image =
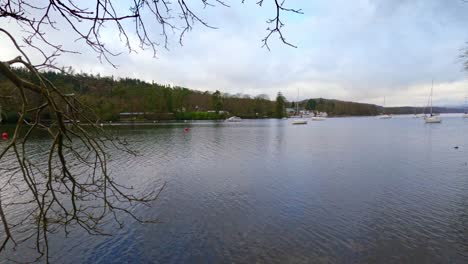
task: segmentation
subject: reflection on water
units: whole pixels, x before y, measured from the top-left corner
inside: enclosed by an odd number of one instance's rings
[[[139,207],[135,211],[142,216],[159,218],[163,223],[155,225],[139,225],[128,219],[126,228],[114,231],[115,237],[90,237],[78,232],[66,241],[63,237],[53,237],[54,261],[58,263],[235,263],[324,263],[377,262],[414,263],[429,262],[468,263],[468,141],[467,136],[468,120],[453,117],[445,118],[443,124],[425,125],[420,119],[400,118],[381,120],[373,118],[349,118],[329,119],[324,122],[310,122],[305,126],[292,126],[288,120],[244,121],[240,123],[199,123],[179,125],[108,128],[128,139],[132,147],[141,154],[134,158],[124,153],[113,153],[110,167],[113,175],[121,182],[140,188],[158,188],[164,181],[168,184],[160,199],[151,208]],[[184,133],[183,126],[190,126],[190,132]]]

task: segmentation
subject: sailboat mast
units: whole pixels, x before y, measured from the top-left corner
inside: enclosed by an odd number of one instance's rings
[[[433,106],[432,108],[433,102],[433,83],[434,83],[432,79],[431,93],[430,100],[430,114],[432,117],[433,113]]]
[[[465,99],[465,114],[468,114],[468,96],[466,96]]]
[[[299,104],[298,106],[299,98],[299,87],[297,90],[296,108],[296,115],[299,115]]]
[[[386,114],[386,109],[385,108],[386,102],[386,98],[384,95],[384,100],[383,109],[383,113]]]

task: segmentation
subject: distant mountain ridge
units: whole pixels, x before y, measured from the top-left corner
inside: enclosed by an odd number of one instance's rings
[[[426,112],[426,113],[430,112],[428,107],[418,107],[404,106],[402,107],[389,107],[385,108],[386,112],[390,114],[412,114],[417,113],[417,114]],[[463,113],[465,108],[461,107],[439,107],[435,106],[434,108],[433,106],[433,112],[436,113]]]
[[[379,114],[379,106],[371,104],[353,102],[349,101],[343,101],[334,99],[316,98],[310,98],[299,102],[300,107],[307,110],[314,111],[323,112],[327,112],[331,116],[370,116]]]
[[[301,108],[314,111],[325,112],[332,116],[351,116],[376,115],[384,113],[389,114],[415,114],[428,113],[429,109],[425,107],[402,106],[402,107],[384,107],[379,105],[338,100],[334,99],[316,98],[311,98],[298,102]],[[464,113],[464,106],[456,107],[443,107],[437,106],[432,108],[434,113]]]

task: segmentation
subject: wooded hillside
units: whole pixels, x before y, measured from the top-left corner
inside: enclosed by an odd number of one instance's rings
[[[111,76],[103,76],[84,73],[75,73],[71,72],[67,74],[49,71],[43,73],[47,78],[66,93],[73,94],[76,98],[95,111],[103,121],[116,121],[121,118],[120,113],[145,113],[146,118],[155,119],[221,119],[233,114],[245,118],[254,118],[277,117],[276,102],[272,100],[266,95],[251,96],[240,94],[232,95],[219,92],[201,91],[192,90],[184,87],[164,85],[156,83],[150,83],[136,79],[128,78],[115,78]],[[376,115],[383,112],[383,108],[376,105],[342,101],[330,99],[315,98],[298,102],[300,109],[305,109],[313,111],[326,112],[331,116],[355,116]],[[5,77],[0,75],[0,103],[3,109],[3,119],[9,122],[15,122],[19,105],[7,97],[16,92],[13,85]],[[404,108],[386,108],[387,113],[402,114],[409,114],[415,112],[411,106]],[[24,70],[19,68],[15,70],[22,76],[34,82],[33,78]],[[37,105],[41,103],[37,95],[28,94],[29,99]],[[285,107],[295,108],[295,102],[285,102]],[[47,112],[43,113],[45,119],[50,118]],[[438,112],[448,112],[438,107]]]

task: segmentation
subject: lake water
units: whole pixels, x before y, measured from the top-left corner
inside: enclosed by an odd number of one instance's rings
[[[138,207],[134,210],[138,215],[152,218],[157,217],[163,223],[143,225],[128,219],[124,230],[114,230],[114,237],[91,237],[78,232],[66,240],[60,236],[52,237],[53,256],[52,261],[58,263],[364,263],[468,263],[468,120],[457,116],[446,116],[441,124],[424,124],[423,120],[409,117],[396,117],[387,121],[373,118],[331,118],[323,122],[311,122],[303,126],[292,126],[290,120],[247,120],[240,123],[202,123],[111,128],[131,141],[131,148],[138,151],[141,156],[131,157],[122,153],[113,153],[110,171],[119,181],[136,187],[157,188],[168,182],[159,200],[153,203],[151,208]],[[191,128],[189,132],[184,132],[185,125]]]

